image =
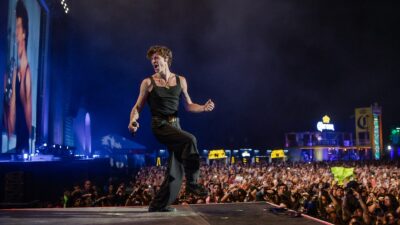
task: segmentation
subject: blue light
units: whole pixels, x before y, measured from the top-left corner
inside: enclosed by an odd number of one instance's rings
[[[24,153],[23,156],[24,161],[25,160],[28,159],[28,154]]]

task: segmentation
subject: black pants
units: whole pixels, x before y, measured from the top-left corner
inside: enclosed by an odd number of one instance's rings
[[[185,175],[187,184],[197,182],[197,178],[199,177],[199,170],[200,164],[196,138],[191,134],[181,129],[178,118],[173,122],[168,122],[168,120],[156,117],[152,117],[152,129],[154,134],[160,143],[166,145],[169,152],[169,161],[163,182],[158,193],[150,204],[150,208],[163,208],[172,204],[175,200],[180,190],[184,173]]]

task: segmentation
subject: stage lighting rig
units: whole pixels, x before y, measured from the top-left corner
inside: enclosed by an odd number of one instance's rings
[[[60,2],[64,9],[64,11],[67,15],[69,11],[68,3],[67,5],[67,0],[61,0]]]

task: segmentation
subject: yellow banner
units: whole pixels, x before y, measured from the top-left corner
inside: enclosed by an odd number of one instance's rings
[[[285,156],[284,151],[283,149],[279,149],[277,150],[272,150],[271,155],[271,159],[276,158],[284,158]]]
[[[222,150],[211,150],[209,153],[208,158],[211,159],[219,159],[226,158],[225,151],[221,149]]]
[[[343,185],[344,180],[347,179],[348,179],[354,175],[354,168],[336,167],[331,167],[331,171],[334,176],[335,180],[337,180],[339,185]]]
[[[161,158],[159,157],[157,157],[156,166],[161,166]]]

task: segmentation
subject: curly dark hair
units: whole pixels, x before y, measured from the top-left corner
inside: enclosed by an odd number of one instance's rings
[[[388,210],[393,211],[395,212],[398,207],[399,207],[399,203],[396,198],[393,194],[387,193],[389,194],[385,194],[385,197],[388,197],[390,201],[390,205]]]
[[[168,47],[159,45],[154,45],[149,48],[147,52],[147,59],[151,60],[151,57],[156,53],[167,59],[168,65],[171,66],[173,57],[172,56],[172,52]]]
[[[16,18],[20,18],[22,19],[22,23],[23,29],[25,33],[25,47],[27,47],[28,37],[29,32],[28,25],[28,15],[27,10],[22,0],[19,0],[16,5]]]

